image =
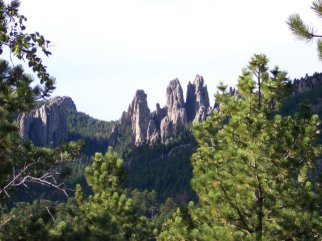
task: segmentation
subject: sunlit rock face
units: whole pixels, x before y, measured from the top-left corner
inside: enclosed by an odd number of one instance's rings
[[[183,91],[180,83],[178,79],[174,79],[170,81],[166,89],[166,104],[163,108],[157,103],[155,110],[151,112],[148,106],[147,94],[142,90],[137,90],[132,101],[129,106],[127,111],[124,111],[119,121],[115,122],[110,135],[109,142],[112,145],[118,143],[120,133],[127,136],[130,134],[134,145],[138,146],[144,144],[153,145],[161,143],[168,144],[182,133],[187,123],[196,122],[201,122],[210,113],[209,100],[207,88],[204,84],[203,76],[197,75],[194,81],[187,86],[186,101],[184,99]],[[70,97],[54,97],[46,102],[41,106],[27,113],[21,114],[18,118],[19,130],[20,136],[24,139],[30,139],[35,145],[42,146],[49,146],[54,147],[68,140],[68,133],[66,117],[66,109],[68,109],[76,111],[76,107],[73,101]]]
[[[177,127],[182,127],[187,121],[187,116],[183,94],[182,88],[178,79],[171,80],[167,88],[166,94],[166,98],[167,116],[168,116],[170,121]]]
[[[76,111],[76,107],[73,101],[70,97],[54,97],[41,106],[27,113],[24,113],[19,116],[17,121],[19,126],[19,133],[22,138],[26,140],[31,140],[35,145],[42,146],[48,146],[55,147],[60,144],[66,141],[68,137],[67,125],[65,109],[70,109]]]
[[[208,86],[204,85],[204,80],[202,76],[198,75],[197,75],[193,83],[189,82],[187,88],[186,102],[185,104],[187,112],[187,116],[188,122],[190,122],[194,121],[199,123],[200,122],[206,118],[204,117],[206,117],[210,107],[209,98],[207,87]]]
[[[146,142],[147,135],[148,133],[148,129],[150,118],[150,111],[148,107],[147,100],[147,96],[143,90],[137,90],[135,96],[133,100],[130,108],[130,112],[132,128],[135,139],[135,145],[140,145]]]
[[[166,107],[167,113],[165,117],[161,120],[160,127],[160,131],[161,143],[166,144],[170,142],[174,138],[179,135],[180,131],[183,131],[184,126],[187,122],[187,113],[186,111],[182,88],[178,79],[173,79],[169,84],[166,91]]]
[[[166,104],[162,109],[158,103],[155,110],[151,112],[148,106],[147,96],[143,90],[137,90],[133,100],[127,111],[123,112],[122,116],[119,121],[115,123],[111,135],[113,139],[112,143],[116,142],[120,128],[125,129],[130,127],[131,128],[134,140],[136,146],[143,144],[155,145],[159,143],[168,144],[182,133],[184,128],[187,123],[196,122],[200,122],[206,118],[211,112],[207,88],[204,84],[204,78],[198,74],[192,84],[189,82],[187,89],[187,98],[185,103],[182,87],[178,79],[174,79],[170,81],[166,89]]]

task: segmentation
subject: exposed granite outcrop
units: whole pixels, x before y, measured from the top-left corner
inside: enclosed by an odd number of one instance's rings
[[[135,145],[140,145],[146,142],[148,127],[150,119],[150,110],[148,107],[147,100],[147,96],[143,90],[137,90],[134,98],[130,107],[130,113],[132,128],[135,139]]]
[[[17,120],[19,127],[19,133],[22,138],[31,140],[35,145],[42,146],[48,146],[55,147],[60,144],[67,140],[68,134],[67,127],[67,123],[65,115],[65,110],[68,109],[75,110],[76,112],[76,107],[73,101],[70,97],[55,97],[45,102],[41,107],[35,109],[30,112],[21,114]]]
[[[166,106],[167,114],[162,120],[160,124],[160,129],[161,143],[166,144],[170,142],[174,137],[178,136],[181,131],[183,130],[184,126],[187,122],[187,113],[186,111],[182,88],[178,79],[173,79],[169,84],[167,88],[166,95]]]
[[[160,108],[160,106],[158,102],[156,105],[156,110],[151,113],[151,118],[154,122],[157,130],[160,131],[160,125],[162,120],[167,114],[167,107]]]
[[[207,88],[204,84],[202,76],[197,75],[193,84],[189,83],[187,90],[187,101],[185,102],[182,88],[178,79],[173,79],[166,88],[166,105],[162,109],[158,103],[156,106],[156,111],[150,112],[147,102],[147,97],[143,90],[138,90],[131,104],[126,112],[123,112],[121,119],[114,125],[111,136],[113,139],[111,143],[116,143],[118,134],[120,129],[124,130],[130,127],[132,131],[135,145],[140,145],[144,143],[151,145],[154,145],[160,143],[167,144],[180,135],[186,123],[194,121],[200,122],[205,119],[205,118],[212,110],[209,105],[209,100]]]
[[[187,121],[187,116],[183,94],[183,92],[182,88],[178,79],[171,80],[167,88],[166,94],[166,98],[167,116],[168,116],[170,121],[177,127],[175,128],[180,128],[184,126],[184,125]]]
[[[206,84],[204,87],[204,80],[202,76],[198,75],[197,75],[192,85],[189,81],[187,88],[187,94],[185,106],[187,111],[188,122],[190,122],[194,121],[199,123],[200,122],[205,119],[209,110],[208,110],[210,106],[209,101],[209,97],[207,88]]]
[[[157,128],[154,120],[150,118],[147,130],[147,134],[146,141],[149,145],[154,145],[158,143],[160,139],[160,132]]]

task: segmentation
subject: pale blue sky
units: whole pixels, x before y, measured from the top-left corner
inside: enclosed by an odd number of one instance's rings
[[[117,120],[132,100],[136,89],[145,89],[150,109],[154,111],[157,101],[163,106],[165,102],[166,85],[174,78],[179,78],[185,93],[188,81],[193,81],[196,74],[203,75],[213,104],[213,96],[220,81],[234,86],[243,68],[254,53],[265,53],[269,57],[271,66],[278,65],[284,70],[288,71],[291,78],[299,77],[321,71],[322,63],[318,61],[315,44],[298,41],[292,36],[286,24],[287,17],[293,13],[300,13],[304,19],[316,26],[320,23],[310,9],[311,1],[295,0],[232,0],[228,1],[220,0],[80,0],[22,0],[21,13],[28,17],[27,31],[38,30],[53,42],[52,56],[44,61],[48,67],[49,72],[57,78],[57,89],[53,95],[67,95],[72,97],[78,109],[96,118],[107,120]]]

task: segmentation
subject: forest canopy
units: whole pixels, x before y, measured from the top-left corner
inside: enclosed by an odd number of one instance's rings
[[[313,113],[310,103],[299,104],[292,91],[294,84],[289,79],[286,72],[276,67],[270,69],[268,57],[263,54],[254,54],[238,78],[237,91],[233,93],[228,90],[228,86],[221,84],[216,95],[216,107],[203,122],[192,126],[194,139],[189,134],[184,141],[190,141],[187,152],[175,151],[171,162],[157,164],[158,168],[165,167],[165,171],[143,177],[145,169],[131,177],[136,181],[141,179],[150,184],[154,175],[166,176],[175,166],[182,171],[185,181],[190,175],[190,166],[185,166],[180,160],[191,155],[192,173],[191,188],[184,186],[189,193],[195,193],[195,200],[188,203],[177,203],[169,197],[160,205],[155,190],[125,189],[126,175],[123,161],[111,146],[103,153],[94,153],[91,162],[84,170],[85,175],[81,183],[71,190],[58,180],[65,163],[70,163],[82,152],[82,143],[77,141],[64,144],[55,148],[38,147],[20,137],[16,118],[19,114],[29,111],[36,105],[38,100],[45,100],[55,90],[55,80],[49,74],[41,56],[50,56],[50,42],[38,32],[30,33],[26,31],[27,18],[19,13],[20,1],[14,0],[9,2],[0,0],[0,56],[6,47],[19,61],[25,61],[37,79],[26,73],[21,65],[14,65],[8,60],[0,60],[0,240],[170,240],[321,240],[322,230],[321,202],[322,198],[321,173],[313,175],[322,151],[319,115]],[[97,140],[106,139],[112,126],[107,123],[91,120],[84,114],[71,112],[68,121],[71,132],[89,138],[94,135]],[[41,195],[32,202],[11,203],[12,197],[23,188],[39,184],[68,195],[67,202],[55,202],[43,199]],[[320,36],[310,31],[298,16],[290,16],[290,29],[302,38],[311,39]],[[135,151],[131,152],[126,148],[133,139],[128,129],[123,130],[125,144],[121,142],[118,151],[125,156],[136,155]],[[291,111],[282,109],[287,100],[292,100],[299,105]],[[312,9],[322,17],[322,1],[314,1]],[[147,146],[141,146],[136,153],[154,157]],[[153,149],[162,154],[172,144]],[[161,191],[164,184],[161,177],[158,183]],[[321,43],[318,39],[319,52]],[[181,190],[170,190],[175,193]]]

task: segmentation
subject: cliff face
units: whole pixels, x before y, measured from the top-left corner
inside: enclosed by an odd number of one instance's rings
[[[182,88],[178,79],[171,80],[167,88],[166,95],[166,99],[167,115],[172,123],[179,128],[187,122],[187,116],[186,112],[185,105]]]
[[[150,118],[150,111],[148,107],[147,100],[147,96],[144,92],[143,90],[137,90],[134,98],[130,107],[129,106],[129,111],[131,119],[131,123],[133,132],[135,139],[135,145],[140,145],[145,142],[147,137],[148,133],[147,134]]]
[[[150,113],[147,102],[147,96],[143,90],[138,90],[135,95],[131,105],[129,106],[128,111],[123,113],[119,122],[115,124],[111,136],[113,136],[113,141],[116,142],[115,139],[120,128],[125,128],[131,126],[132,132],[134,137],[135,145],[146,144],[153,145],[158,143],[167,144],[180,135],[181,132],[184,128],[185,124],[193,121],[200,122],[205,118],[211,109],[209,104],[209,100],[207,88],[204,84],[204,81],[202,76],[197,75],[192,85],[189,81],[187,89],[187,99],[185,103],[182,87],[178,79],[171,80],[166,89],[166,106],[161,109],[159,104],[156,105],[156,110]]]
[[[76,111],[76,107],[73,101],[70,97],[54,97],[46,102],[45,104],[38,108],[31,111],[31,112],[22,114],[18,117],[19,133],[22,138],[31,140],[35,145],[42,146],[48,146],[55,147],[65,141],[66,141],[68,136],[66,119],[64,110],[69,109]]]
[[[120,144],[125,146],[130,145],[138,146],[143,144],[154,145],[160,143],[167,144],[179,136],[187,123],[196,122],[200,122],[206,117],[210,110],[208,92],[203,80],[202,76],[197,75],[193,83],[189,82],[185,101],[182,87],[178,79],[174,79],[170,81],[166,89],[166,104],[162,109],[158,103],[155,110],[151,112],[148,106],[147,99],[147,94],[142,90],[137,90],[132,101],[129,106],[127,111],[124,111],[119,121],[116,121],[109,136],[108,143],[114,146]],[[76,106],[70,97],[56,97],[47,101],[44,105],[18,117],[18,121],[20,129],[20,136],[24,139],[30,139],[35,145],[42,146],[49,146],[54,147],[68,140],[68,134],[66,109],[70,109],[76,111]]]
[[[190,122],[194,121],[199,123],[200,122],[205,119],[207,115],[211,110],[209,101],[209,97],[208,93],[207,86],[204,86],[204,80],[202,76],[198,75],[197,75],[192,85],[189,81],[187,88],[186,106],[188,117],[188,121]]]
[[[161,120],[160,127],[160,133],[161,143],[166,144],[172,140],[179,135],[180,131],[183,130],[184,126],[187,122],[187,113],[185,107],[185,105],[182,88],[178,79],[173,79],[169,84],[166,91],[166,107],[167,113],[165,117]]]

